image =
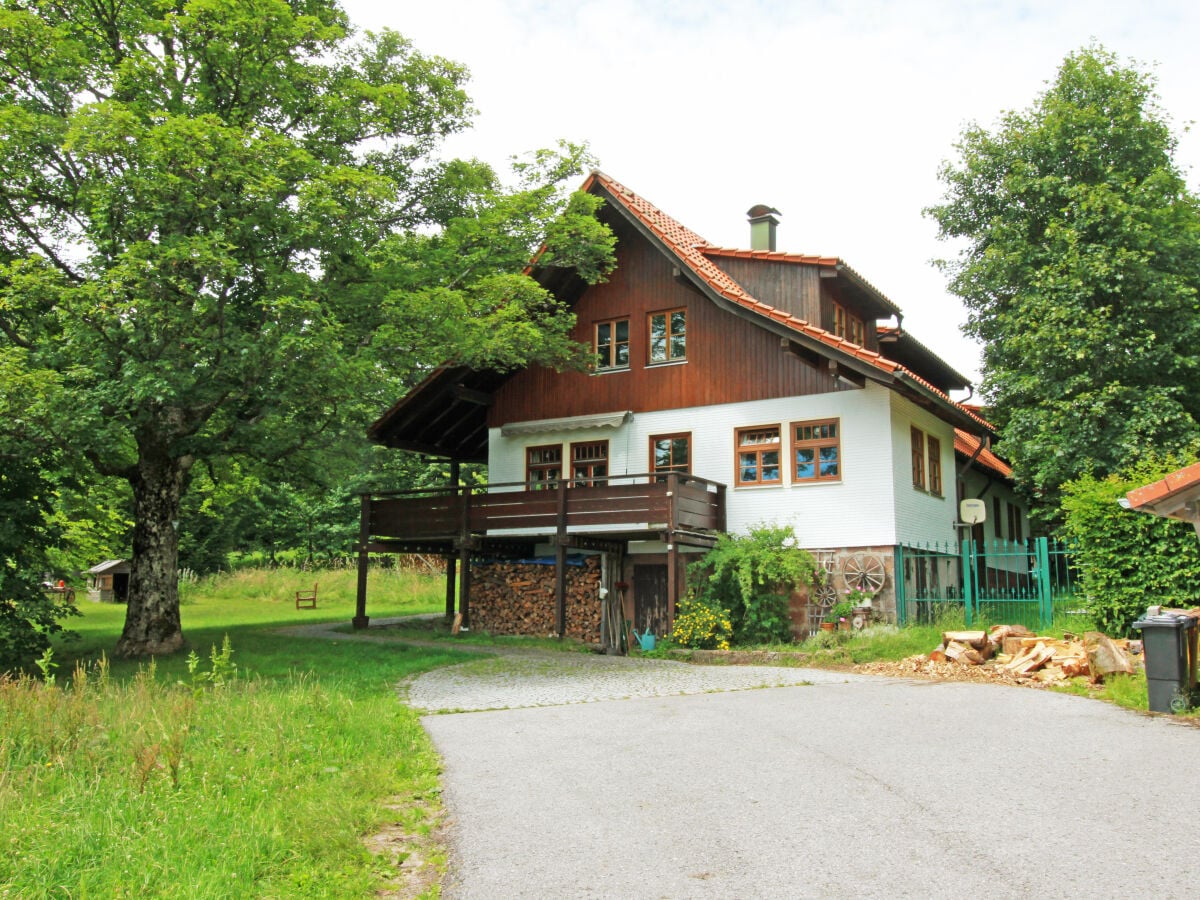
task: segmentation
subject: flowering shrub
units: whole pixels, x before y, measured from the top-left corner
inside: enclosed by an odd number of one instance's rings
[[[729,649],[729,638],[732,632],[732,626],[727,611],[692,596],[688,596],[681,599],[677,606],[673,629],[670,636],[671,640],[685,647],[696,649]]]
[[[746,535],[722,535],[715,546],[699,561],[689,566],[689,573],[701,598],[715,608],[728,609],[735,643],[748,644],[786,642],[791,640],[790,595],[802,585],[811,584],[815,570],[815,562],[810,553],[796,546],[796,539],[791,527],[762,524],[751,527]]]

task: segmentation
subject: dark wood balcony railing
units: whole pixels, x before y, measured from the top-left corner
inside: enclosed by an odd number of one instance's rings
[[[532,490],[523,482],[364,494],[363,543],[382,541],[412,542],[435,541],[510,533],[513,528],[543,534],[587,531],[612,532],[622,531],[719,532],[725,529],[725,485],[686,474],[644,474],[592,477],[581,483],[549,482],[544,489]]]

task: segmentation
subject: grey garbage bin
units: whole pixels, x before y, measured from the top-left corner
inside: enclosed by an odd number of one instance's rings
[[[1190,693],[1196,684],[1195,668],[1197,619],[1190,616],[1168,613],[1157,615],[1147,615],[1133,623],[1133,628],[1141,630],[1148,689],[1149,710],[1162,712],[1184,712],[1190,705]]]

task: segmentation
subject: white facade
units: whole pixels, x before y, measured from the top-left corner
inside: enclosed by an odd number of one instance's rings
[[[493,483],[524,482],[527,448],[561,444],[563,461],[570,460],[570,443],[608,440],[610,476],[650,471],[650,436],[684,433],[691,434],[691,473],[727,485],[726,504],[728,531],[740,534],[763,522],[791,524],[801,545],[809,548],[889,546],[904,542],[953,540],[955,468],[953,427],[882,386],[869,381],[864,389],[683,409],[638,413],[617,426],[504,436],[498,427],[489,432],[489,480]],[[788,436],[790,423],[833,418],[840,420],[841,481],[793,484]],[[738,428],[778,425],[782,438],[782,485],[736,486],[735,435]],[[910,428],[914,426],[939,440],[943,490],[940,496],[913,487]]]

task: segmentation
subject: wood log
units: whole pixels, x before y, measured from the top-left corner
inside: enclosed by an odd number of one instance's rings
[[[967,645],[977,650],[981,650],[988,641],[988,633],[982,630],[976,631],[951,631],[942,633],[942,642],[948,645],[953,642]]]
[[[1010,635],[1003,638],[1002,649],[1003,653],[1012,656],[1019,654],[1023,650],[1022,641],[1022,637]]]
[[[1017,676],[1027,676],[1044,666],[1053,656],[1053,650],[1042,643],[1040,643],[1025,650],[1004,667],[1005,672]]]
[[[1129,655],[1113,640],[1098,632],[1088,632],[1083,636],[1090,676],[1095,681],[1099,681],[1111,674],[1133,674],[1133,666]]]
[[[967,644],[956,641],[950,641],[945,646],[945,657],[961,664],[972,665],[982,665],[983,659],[979,651]]]
[[[1089,674],[1089,667],[1086,657],[1064,659],[1061,663],[1061,670],[1065,677],[1070,677],[1085,676]]]

